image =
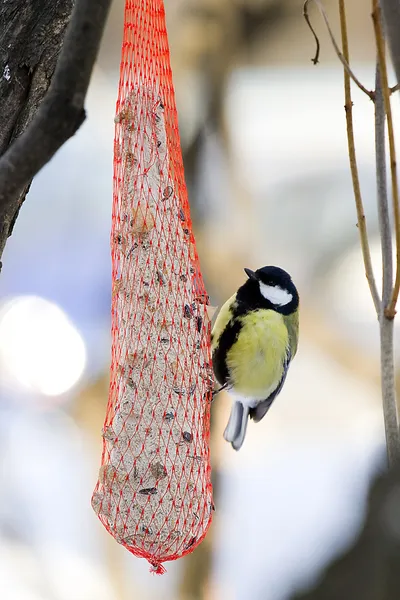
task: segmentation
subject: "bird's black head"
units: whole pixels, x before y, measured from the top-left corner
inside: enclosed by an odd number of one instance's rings
[[[256,308],[266,308],[274,310],[284,315],[288,315],[294,312],[298,308],[299,302],[299,298],[297,290],[289,274],[281,268],[274,266],[266,266],[255,271],[248,269],[244,269],[249,279],[239,289],[237,295],[237,299],[253,309]]]

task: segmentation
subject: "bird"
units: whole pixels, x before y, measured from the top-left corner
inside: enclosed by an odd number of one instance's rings
[[[233,401],[229,420],[224,432],[224,438],[236,451],[241,448],[245,439],[249,417],[257,424],[263,418],[282,389],[291,363],[297,351],[299,330],[299,294],[288,272],[277,266],[265,266],[254,271],[245,267],[247,280],[222,306],[217,315],[211,334],[211,345],[213,372],[219,388],[215,390],[214,395],[223,390],[228,392]]]

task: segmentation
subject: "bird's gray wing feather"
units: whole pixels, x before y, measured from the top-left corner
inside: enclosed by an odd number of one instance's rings
[[[252,420],[256,423],[260,421],[265,415],[268,411],[274,400],[280,392],[284,384],[287,374],[289,366],[291,359],[291,353],[289,349],[283,366],[283,373],[280,381],[278,385],[268,398],[262,401],[255,407],[250,409],[249,415]]]

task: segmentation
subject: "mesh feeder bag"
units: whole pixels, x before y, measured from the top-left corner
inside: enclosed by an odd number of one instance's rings
[[[135,555],[146,558],[155,572],[163,572],[162,562],[176,559],[193,550],[203,539],[210,524],[213,507],[209,457],[209,413],[213,381],[209,343],[210,329],[208,301],[200,271],[191,224],[182,161],[163,4],[162,0],[126,0],[124,35],[114,149],[114,190],[112,232],[112,364],[108,406],[103,431],[102,463],[97,484],[92,498],[92,506],[109,533]]]

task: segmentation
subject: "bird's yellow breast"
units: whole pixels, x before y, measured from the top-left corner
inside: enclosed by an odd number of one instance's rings
[[[238,338],[227,352],[226,361],[235,392],[241,395],[262,400],[268,397],[273,390],[278,386],[283,374],[283,366],[289,342],[288,331],[281,315],[273,310],[260,309],[249,313],[239,318],[242,326]]]

